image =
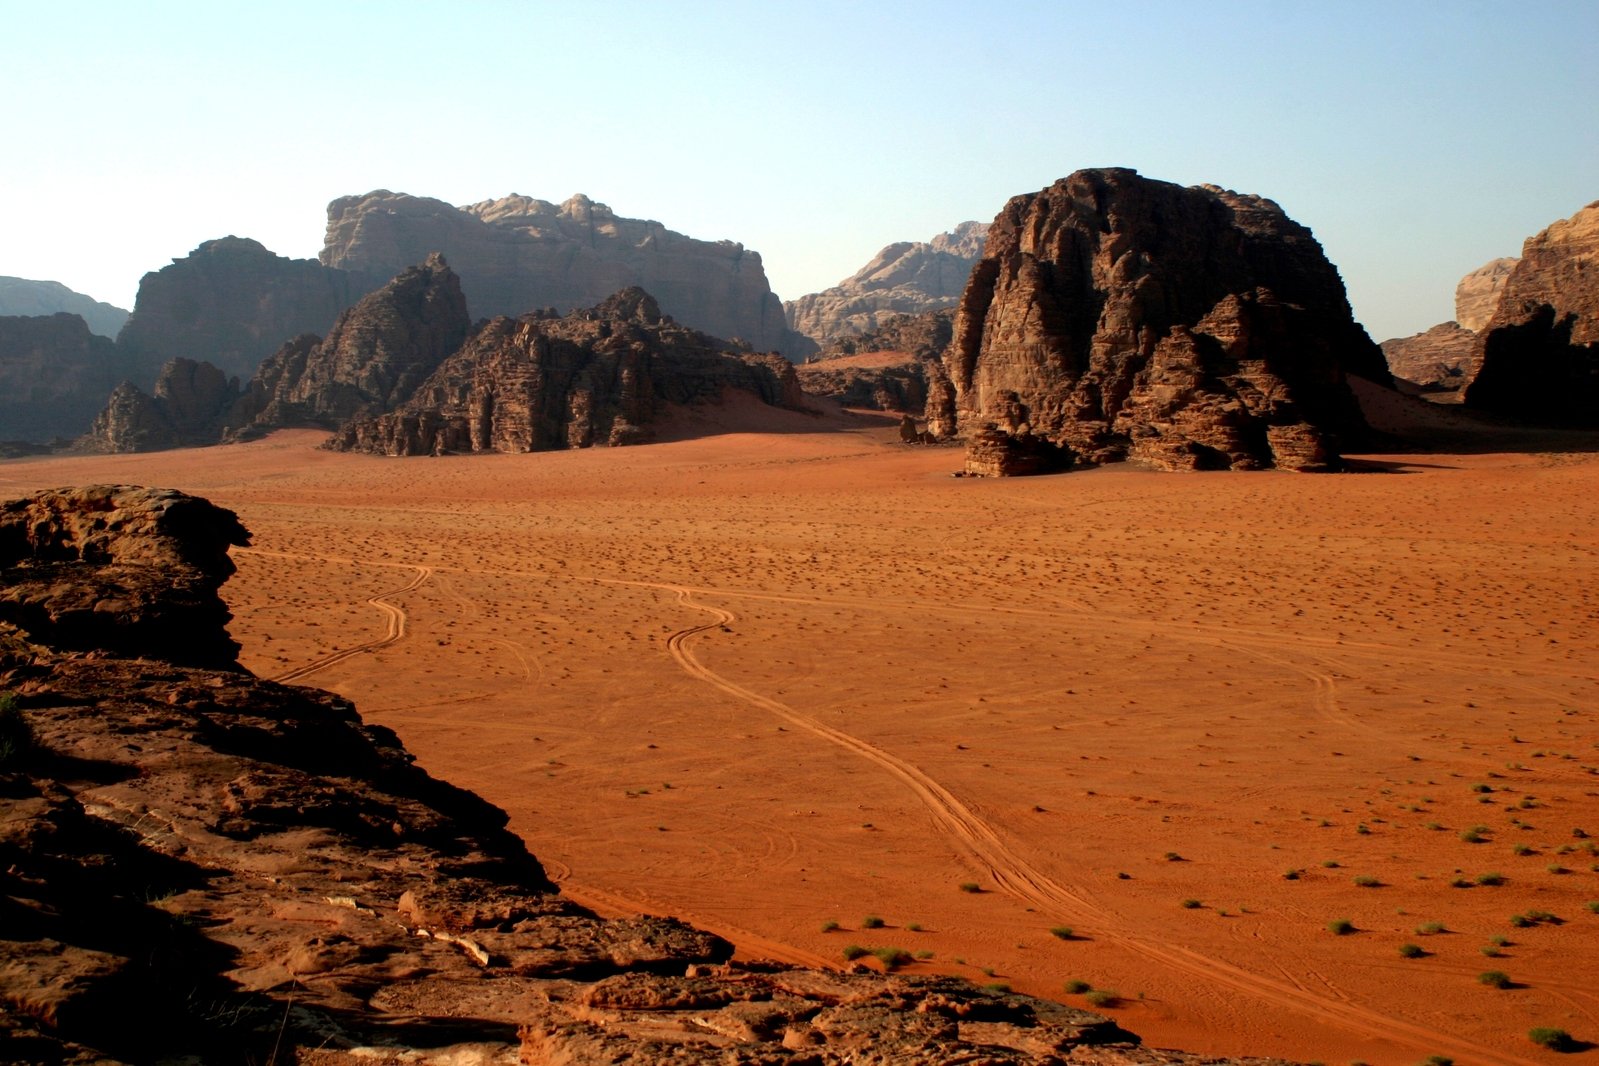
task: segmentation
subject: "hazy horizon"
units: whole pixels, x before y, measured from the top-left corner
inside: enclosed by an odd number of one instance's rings
[[[11,31],[0,51],[16,114],[0,181],[0,275],[53,280],[103,301],[130,308],[141,276],[222,235],[250,236],[281,256],[315,258],[329,200],[382,188],[464,204],[519,193],[559,203],[576,192],[696,238],[734,240],[761,254],[773,290],[785,300],[835,285],[892,241],[928,239],[966,219],[991,220],[1007,200],[1088,166],[1124,166],[1179,185],[1210,183],[1271,198],[1314,233],[1344,277],[1356,316],[1378,341],[1451,319],[1457,279],[1598,197],[1599,4],[1568,0],[1525,8],[1502,4],[1345,3],[1334,9],[1242,0],[1200,8],[1162,2],[1111,11],[1084,4],[775,4],[766,6],[524,3],[289,5],[233,10],[170,2],[148,12],[95,1],[49,9],[0,0]]]

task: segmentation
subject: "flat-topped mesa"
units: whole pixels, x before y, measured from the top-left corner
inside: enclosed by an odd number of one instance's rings
[[[983,254],[988,226],[979,222],[965,222],[927,242],[898,242],[887,246],[851,277],[824,291],[806,295],[783,305],[790,327],[813,341],[825,351],[843,339],[875,332],[897,316],[916,315],[954,306],[960,299],[973,265]]]
[[[1464,400],[1468,406],[1532,421],[1599,427],[1599,204],[1598,200],[1528,239],[1505,281],[1496,310],[1479,335],[1479,345]]]
[[[342,314],[324,340],[308,335],[294,338],[261,364],[229,419],[230,434],[244,437],[282,427],[312,425],[334,430],[350,418],[386,412],[406,400],[423,380],[465,340],[471,324],[459,279],[440,255],[432,252]]]
[[[393,411],[351,419],[331,442],[332,447],[394,456],[494,451],[512,453],[640,442],[649,438],[651,424],[670,406],[718,401],[727,389],[748,393],[768,405],[804,409],[793,365],[777,355],[755,355],[737,346],[680,325],[662,313],[652,296],[635,287],[623,290],[594,307],[560,315],[552,310],[487,322]]]
[[[1142,177],[1128,169],[1081,170],[1038,193],[1014,197],[996,218],[957,312],[953,341],[941,364],[944,380],[931,383],[927,417],[935,436],[965,435],[990,425],[1009,435],[1063,450],[1077,461],[1141,460],[1168,469],[1333,469],[1343,442],[1365,428],[1345,373],[1389,382],[1381,352],[1352,317],[1341,280],[1308,229],[1292,221],[1271,201],[1210,186],[1187,188]]]
[[[796,337],[788,331],[780,302],[770,289],[760,255],[735,242],[698,240],[668,229],[659,222],[619,217],[605,205],[578,194],[558,205],[519,194],[459,207],[434,199],[379,190],[362,195],[342,197],[329,204],[327,234],[320,262],[367,279],[385,278],[434,251],[442,251],[458,272],[471,305],[479,316],[516,316],[544,306],[567,310],[594,305],[619,290],[635,285],[653,294],[668,315],[716,336],[743,339],[756,349],[797,353]]]
[[[0,620],[19,627],[33,643],[68,649],[102,650],[193,666],[234,667],[238,649],[225,630],[231,614],[216,592],[234,571],[227,548],[250,543],[248,535],[234,513],[177,491],[120,485],[102,485],[52,491],[0,505]]]

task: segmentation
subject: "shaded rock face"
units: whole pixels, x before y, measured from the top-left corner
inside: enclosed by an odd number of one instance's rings
[[[0,441],[18,440],[40,442],[77,436],[87,431],[112,389],[128,375],[129,367],[111,340],[92,333],[78,314],[59,313],[41,316],[0,316]]]
[[[887,246],[855,274],[825,291],[806,295],[784,305],[789,327],[811,339],[824,350],[840,339],[870,333],[897,315],[912,315],[955,306],[963,292],[973,265],[982,257],[989,226],[971,220],[927,242],[900,242]]]
[[[751,393],[768,404],[799,409],[804,406],[793,366],[780,356],[751,354],[666,318],[649,295],[634,287],[617,294],[594,308],[562,316],[550,311],[489,321],[391,413],[354,419],[337,434],[333,447],[393,455],[528,451],[633,443],[647,439],[650,425],[666,405],[713,402],[729,389]]]
[[[1464,276],[1457,285],[1455,296],[1456,322],[1461,328],[1475,332],[1480,331],[1489,321],[1498,307],[1501,294],[1518,260],[1512,257],[1494,259]]]
[[[462,345],[471,324],[459,280],[442,257],[434,253],[419,266],[410,267],[341,315],[324,340],[309,334],[295,337],[262,363],[229,419],[231,433],[248,435],[288,426],[311,425],[334,429],[351,418],[384,412],[403,402],[444,359]]]
[[[947,437],[989,426],[1072,450],[1078,460],[1104,462],[1134,459],[1168,469],[1250,468],[1327,469],[1335,464],[1341,440],[1365,428],[1344,373],[1389,381],[1380,351],[1353,319],[1341,281],[1311,234],[1269,201],[1208,186],[1186,188],[1141,177],[1129,169],[1079,170],[1041,192],[1012,198],[996,219],[961,301],[940,381],[930,382],[928,420],[934,434]]]
[[[16,316],[33,317],[67,313],[83,318],[89,330],[96,335],[114,339],[130,315],[128,311],[77,292],[56,281],[0,277],[0,316]]]
[[[118,643],[67,653],[55,622],[0,615],[0,681],[35,741],[0,762],[0,1031],[10,1059],[33,1062],[290,1061],[330,1066],[418,1061],[833,1066],[874,1062],[916,1066],[979,1061],[997,1066],[1055,1066],[1068,1059],[1111,1065],[1200,1062],[1199,1058],[1138,1048],[1137,1039],[1098,1015],[953,979],[807,970],[775,964],[730,964],[731,944],[669,918],[601,919],[560,897],[499,809],[422,771],[390,730],[364,724],[349,703],[324,692],[260,680],[224,661],[199,667],[160,653],[136,660]],[[84,601],[100,596],[110,570],[145,567],[208,582],[211,598],[227,569],[226,549],[248,539],[230,513],[176,492],[107,486],[54,492],[5,504],[0,516],[0,562],[7,571],[49,566],[58,599]],[[215,645],[226,641],[222,615],[184,629],[185,638]],[[164,628],[119,604],[125,628]],[[187,600],[181,580],[167,595]]]
[[[1452,393],[1462,388],[1477,345],[1477,334],[1453,322],[1446,322],[1413,336],[1384,341],[1381,346],[1388,368],[1394,377],[1432,391]]]
[[[888,315],[874,328],[857,335],[839,338],[831,342],[812,357],[814,361],[824,361],[876,352],[904,352],[920,359],[940,357],[953,338],[954,309],[925,311],[914,315]]]
[[[799,368],[800,383],[807,394],[835,399],[845,406],[902,412],[921,416],[927,404],[929,371],[924,364],[939,357],[952,339],[953,310],[945,309],[910,315],[889,315],[875,328],[857,336],[837,338]]]
[[[759,350],[796,351],[777,297],[771,292],[759,254],[731,241],[701,241],[669,230],[657,222],[618,217],[606,206],[579,194],[558,205],[518,194],[457,208],[438,200],[380,190],[338,199],[329,204],[327,235],[320,262],[376,283],[437,250],[455,266],[473,308],[481,316],[516,316],[543,306],[566,310],[592,306],[621,289],[637,286],[656,296],[665,312],[691,326],[717,336],[741,339]]]
[[[151,396],[126,381],[118,385],[84,439],[78,445],[81,450],[103,453],[143,452],[216,443],[241,393],[237,378],[229,379],[212,364],[185,359],[173,359],[164,366]]]
[[[1599,201],[1528,239],[1502,290],[1496,311],[1481,331],[1476,372],[1467,388],[1463,402],[1479,409],[1529,420],[1599,427]]]
[[[255,240],[231,236],[203,243],[189,255],[160,270],[146,274],[141,281],[133,312],[118,337],[118,345],[139,373],[132,375],[135,384],[146,385],[171,357],[211,362],[227,375],[248,379],[264,358],[297,334],[322,332],[361,295],[393,275],[393,271],[364,288],[345,273],[311,260],[294,260],[275,255]]]
[[[0,620],[22,630],[30,641],[61,648],[94,649],[188,665],[230,668],[236,663],[237,645],[228,637],[224,626],[232,617],[216,592],[235,570],[227,554],[228,546],[248,544],[248,535],[233,513],[175,491],[124,486],[92,486],[59,490],[0,505]]]

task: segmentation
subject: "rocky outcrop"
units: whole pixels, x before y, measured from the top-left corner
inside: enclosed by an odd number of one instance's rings
[[[802,364],[796,368],[800,386],[807,395],[832,399],[844,406],[921,415],[927,404],[927,374],[921,360],[906,354],[871,353],[866,355]]]
[[[1507,257],[1494,259],[1464,276],[1457,285],[1455,296],[1455,321],[1462,329],[1478,332],[1488,323],[1497,309],[1502,291],[1518,259]]]
[[[164,366],[151,396],[125,380],[115,389],[87,435],[77,444],[80,450],[102,453],[144,452],[217,443],[240,396],[239,380],[228,378],[212,364],[185,359],[173,359]]]
[[[333,447],[393,455],[526,451],[634,443],[648,438],[650,425],[669,405],[711,402],[730,389],[751,393],[768,404],[800,409],[804,405],[792,364],[778,356],[752,354],[666,318],[650,295],[634,287],[617,294],[594,308],[561,316],[552,311],[490,321],[391,413],[354,419],[337,434]]]
[[[248,544],[248,536],[233,513],[175,491],[121,486],[94,486],[59,490],[0,505],[0,620],[25,632],[29,641],[65,649],[98,650],[194,666],[232,668],[238,648],[224,630],[231,616],[216,592],[235,570],[227,554],[229,546]]]
[[[987,248],[964,292],[939,381],[930,382],[929,423],[936,436],[965,434],[988,427],[1070,449],[1079,461],[1141,460],[1166,469],[1277,467],[1313,471],[1336,466],[1341,442],[1364,429],[1359,409],[1344,379],[1347,372],[1387,382],[1382,353],[1353,319],[1340,278],[1311,234],[1270,201],[1209,186],[1188,188],[1144,178],[1126,168],[1080,171],[1042,191],[1012,198],[990,228]]]
[[[297,334],[325,332],[337,316],[363,294],[393,276],[394,271],[364,287],[345,273],[310,260],[294,260],[276,255],[254,240],[232,236],[204,242],[189,255],[142,277],[133,313],[118,337],[118,345],[137,373],[131,375],[136,385],[147,386],[167,359],[178,358],[209,362],[230,376],[249,379],[263,359]]]
[[[324,340],[308,334],[294,338],[261,364],[229,419],[232,435],[247,436],[282,427],[311,425],[333,430],[352,418],[379,414],[400,405],[465,339],[471,324],[459,280],[442,257],[434,253],[420,265],[410,267],[342,314]]]
[[[1381,346],[1388,368],[1395,378],[1419,386],[1427,391],[1453,393],[1464,386],[1477,342],[1477,334],[1453,322],[1445,322],[1417,335],[1384,341]]]
[[[953,337],[954,309],[941,309],[910,315],[888,315],[874,328],[860,334],[836,339],[820,350],[808,361],[819,362],[852,357],[877,352],[891,352],[904,353],[920,359],[940,357]]]
[[[979,222],[964,222],[948,233],[941,234],[926,242],[900,242],[887,246],[855,274],[831,288],[783,304],[789,326],[825,350],[839,340],[875,331],[894,317],[953,307],[959,300],[973,265],[982,257],[989,226]]]
[[[118,602],[99,613],[121,616],[120,631],[147,630],[135,654],[116,642],[85,654],[61,650],[68,628],[29,616],[0,618],[0,679],[8,744],[0,760],[0,1025],[8,1060],[35,1062],[274,1061],[334,1066],[410,1062],[632,1063],[636,1066],[841,1066],[864,1063],[1056,1066],[1068,1060],[1114,1066],[1225,1061],[1153,1051],[1100,1015],[948,978],[807,970],[776,964],[731,964],[728,943],[669,918],[602,919],[562,898],[496,807],[426,774],[389,730],[364,724],[350,704],[330,694],[256,679],[230,663],[187,665],[154,635],[169,626],[134,603]],[[122,486],[57,492],[5,505],[0,520],[0,563],[7,573],[49,574],[60,600],[89,601],[114,576],[140,568],[204,577],[212,601],[230,546],[247,538],[231,514],[196,498]],[[167,638],[218,644],[225,615],[169,631]]]
[[[115,338],[129,316],[128,311],[77,292],[56,281],[0,277],[0,316],[38,317],[60,313],[75,314],[83,319],[92,333],[107,338]]]
[[[621,289],[636,286],[654,295],[666,313],[692,327],[720,337],[741,339],[757,350],[795,351],[795,340],[788,332],[779,300],[771,293],[759,254],[733,242],[697,240],[672,231],[657,222],[618,217],[606,206],[579,194],[558,205],[518,194],[457,208],[438,200],[382,190],[341,198],[329,204],[327,235],[320,261],[376,284],[434,252],[442,252],[457,270],[472,307],[479,316],[516,316],[546,306],[563,311],[592,306]]]
[[[61,313],[42,316],[0,316],[0,440],[43,442],[79,436],[87,430],[112,389],[128,375],[129,367],[112,341],[91,332],[82,318],[75,314]]]
[[[1599,427],[1599,204],[1597,200],[1567,219],[1555,223],[1526,241],[1521,255],[1505,282],[1496,311],[1481,331],[1475,373],[1465,392],[1464,403],[1479,409],[1529,420]]]

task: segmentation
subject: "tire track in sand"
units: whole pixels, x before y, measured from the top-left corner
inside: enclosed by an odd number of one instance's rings
[[[407,615],[403,608],[388,599],[416,590],[434,573],[431,567],[415,566],[416,576],[407,585],[370,598],[366,602],[385,615],[387,626],[384,637],[340,650],[301,666],[284,672],[269,679],[281,683],[296,681],[360,654],[388,646],[402,639],[406,633]]]
[[[1012,848],[988,824],[946,788],[909,763],[858,738],[821,723],[787,705],[732,682],[697,661],[691,649],[698,636],[736,621],[733,612],[696,602],[691,588],[654,582],[601,579],[605,583],[673,592],[680,606],[713,616],[708,622],[674,631],[667,639],[668,652],[684,672],[734,698],[757,707],[806,732],[868,760],[906,785],[922,802],[939,828],[987,870],[997,888],[1017,899],[1089,927],[1094,934],[1158,964],[1202,979],[1208,985],[1222,984],[1267,1004],[1363,1037],[1398,1042],[1424,1053],[1451,1052],[1482,1066],[1528,1066],[1532,1059],[1502,1054],[1451,1035],[1391,1017],[1347,1001],[1321,996],[1289,981],[1279,981],[1179,946],[1156,941],[1113,926],[1113,917],[1047,875]]]

